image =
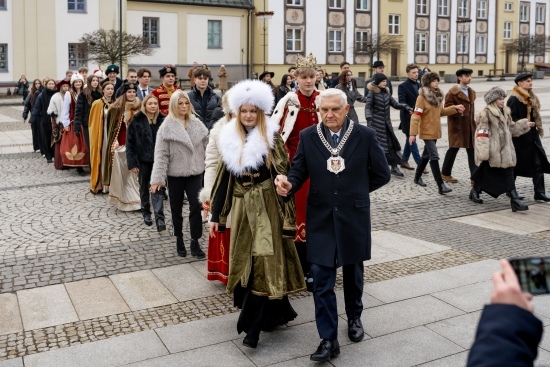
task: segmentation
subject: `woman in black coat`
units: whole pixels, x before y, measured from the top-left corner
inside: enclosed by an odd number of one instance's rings
[[[284,74],[281,80],[281,84],[277,87],[275,99],[275,107],[281,99],[288,93],[291,91],[292,79],[292,77],[288,74]]]
[[[141,211],[146,225],[151,226],[152,222],[150,206],[150,197],[151,197],[156,220],[157,230],[161,231],[166,229],[165,220],[163,209],[163,191],[160,190],[150,195],[150,184],[151,176],[154,160],[154,155],[157,132],[163,121],[165,116],[159,112],[159,104],[157,98],[152,94],[148,94],[143,100],[140,112],[135,115],[128,127],[126,142],[126,153],[128,168],[138,175],[140,187]]]
[[[29,93],[29,83],[25,75],[21,75],[21,77],[18,82],[16,86],[17,92],[17,94],[22,95],[23,101],[24,104]]]
[[[25,122],[27,120],[29,112],[32,112],[33,107],[36,99],[40,93],[42,89],[42,82],[38,79],[34,79],[30,92],[27,96],[25,100],[24,106],[24,110],[22,116]],[[31,124],[32,137],[33,143],[33,151],[35,152],[40,149],[40,137],[38,128],[35,122],[35,126]]]
[[[78,96],[76,104],[74,121],[75,125],[75,132],[78,136],[82,131],[84,134],[84,138],[89,152],[90,148],[90,144],[88,127],[88,123],[91,107],[93,102],[103,97],[102,91],[98,77],[94,75],[90,75],[87,79],[87,87]]]
[[[404,109],[410,112],[414,109],[406,104],[397,102],[391,95],[386,87],[387,78],[383,73],[378,73],[373,76],[373,81],[367,85],[368,93],[366,98],[365,113],[368,126],[375,129],[378,140],[385,152],[386,158],[391,167],[391,174],[400,177],[405,177],[399,169],[397,165],[401,163],[402,160],[399,154],[401,148],[394,132],[390,117],[390,106],[396,109]]]
[[[30,120],[32,127],[34,125],[38,127],[39,135],[39,143],[41,152],[43,153],[48,163],[53,163],[52,156],[53,158],[53,149],[51,145],[52,126],[51,119],[47,112],[52,96],[57,92],[55,79],[48,79],[45,83],[45,89],[39,94],[34,103]]]

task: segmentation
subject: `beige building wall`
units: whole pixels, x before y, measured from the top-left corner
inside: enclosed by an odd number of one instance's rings
[[[505,1],[497,1],[496,42],[496,57],[495,61],[496,69],[505,69],[505,72],[516,73],[518,56],[515,54],[507,53],[501,49],[503,45],[509,41],[503,39],[504,35],[504,22],[512,22],[512,39],[517,38],[519,34],[519,1],[515,0],[507,0],[506,2],[513,2],[513,7],[512,11],[505,11]]]
[[[405,75],[405,70],[407,63],[407,55],[408,57],[407,46],[408,36],[407,31],[409,22],[407,13],[408,1],[414,1],[412,0],[388,0],[383,2],[382,6],[379,6],[379,25],[378,30],[373,31],[380,35],[389,34],[389,23],[390,15],[400,15],[400,30],[399,35],[393,36],[394,37],[401,42],[401,49],[392,53],[387,53],[378,57],[385,65],[385,76]],[[392,69],[392,62],[395,66],[395,73]]]

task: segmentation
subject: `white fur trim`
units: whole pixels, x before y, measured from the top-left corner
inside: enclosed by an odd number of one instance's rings
[[[228,99],[230,108],[236,114],[239,108],[239,107],[246,103],[253,105],[263,110],[268,115],[271,111],[273,106],[274,98],[271,88],[266,84],[257,80],[245,80],[238,83],[232,88]]]
[[[274,113],[271,118],[274,121],[280,126],[282,122],[280,122],[284,115],[285,107],[288,109],[285,119],[280,132],[282,138],[285,143],[289,137],[294,127],[298,114],[300,110],[300,102],[296,93],[294,92],[289,92],[281,99],[275,108]],[[318,121],[321,121],[321,116],[317,111]]]
[[[237,131],[236,126],[237,122],[235,118],[222,127],[220,132],[219,147],[223,162],[226,164],[228,170],[236,176],[240,176],[245,169],[257,169],[264,163],[264,159],[268,152],[268,148],[260,135],[257,127],[251,130],[247,135],[245,144],[243,145]],[[268,118],[266,118],[267,132],[270,150],[274,147],[274,137],[278,130],[278,125]]]

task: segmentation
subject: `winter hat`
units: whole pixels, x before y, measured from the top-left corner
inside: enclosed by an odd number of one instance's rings
[[[168,64],[163,67],[163,68],[159,70],[160,77],[163,78],[166,74],[171,73],[175,75],[173,76],[177,76],[177,70],[175,66],[171,64]]]
[[[71,87],[76,80],[81,80],[84,84],[85,82],[84,78],[80,73],[76,72],[71,76],[70,83]]]
[[[456,76],[458,77],[464,74],[473,74],[473,70],[471,69],[466,68],[462,68],[456,71]]]
[[[487,104],[490,104],[500,98],[505,98],[507,95],[506,91],[500,87],[496,86],[492,88],[485,94],[484,99]]]
[[[374,68],[381,67],[385,67],[385,66],[383,62],[384,61],[375,61],[372,66]]]
[[[108,66],[105,72],[106,76],[107,75],[112,72],[116,72],[114,73],[119,74],[119,67],[116,65],[112,64]]]
[[[373,82],[376,86],[377,85],[383,81],[388,79],[387,78],[386,75],[382,73],[375,73],[373,77]]]
[[[517,75],[514,81],[517,85],[518,83],[518,82],[522,81],[528,78],[532,78],[533,76],[532,74],[528,73],[524,73]]]
[[[93,75],[98,77],[101,78],[105,78],[105,76],[103,72],[101,70],[97,69],[98,70],[94,70]]]
[[[59,92],[64,84],[71,85],[71,80],[69,78],[65,78],[56,83],[56,87]]]
[[[269,114],[273,108],[274,98],[271,88],[265,83],[258,80],[245,80],[238,83],[231,89],[230,96],[228,97],[230,109],[236,113],[243,104],[247,103],[255,106],[264,111],[264,113]]]
[[[440,78],[438,74],[434,72],[428,72],[424,74],[421,79],[422,86],[429,87],[432,82],[436,80],[440,82]]]
[[[123,90],[122,88],[123,93],[127,93],[126,92],[131,89],[136,90],[137,90],[137,85],[134,83],[127,82],[122,85]]]

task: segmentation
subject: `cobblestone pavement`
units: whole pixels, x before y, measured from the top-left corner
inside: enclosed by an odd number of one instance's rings
[[[55,171],[38,153],[0,154],[0,277],[0,294],[142,270],[154,269],[196,261],[192,258],[181,258],[176,255],[174,239],[170,234],[171,223],[169,205],[165,206],[169,230],[159,233],[152,227],[145,226],[139,212],[120,212],[106,202],[108,197],[89,193],[89,176],[80,176],[73,170]],[[550,251],[550,230],[521,236],[473,226],[448,219],[480,213],[509,209],[509,201],[504,196],[497,199],[485,197],[482,205],[473,204],[468,199],[470,184],[465,150],[458,154],[452,175],[460,180],[457,184],[448,184],[454,191],[446,196],[439,196],[431,173],[423,177],[429,187],[423,188],[412,183],[414,171],[405,171],[405,179],[393,178],[389,184],[371,195],[372,230],[384,230],[446,246],[453,249],[428,255],[370,265],[365,273],[366,283],[373,283],[474,262],[484,259],[496,259],[501,257],[547,255]],[[236,312],[229,295],[220,294],[183,302],[44,328],[0,335],[0,360],[17,357],[142,331]],[[0,132],[29,130],[28,124],[21,122],[21,106],[0,106]],[[527,204],[534,204],[531,180],[517,178],[518,191],[525,196]],[[439,154],[443,158],[448,145],[445,127],[444,136],[438,143]],[[537,92],[550,94],[550,81],[545,83]],[[550,122],[549,107],[544,107],[544,127]],[[550,137],[544,137],[543,142],[546,151],[550,153]],[[184,220],[184,237],[189,238],[186,218]],[[404,142],[404,135],[396,128],[398,139]],[[201,242],[207,245],[206,228]],[[306,292],[293,297],[311,297]]]

